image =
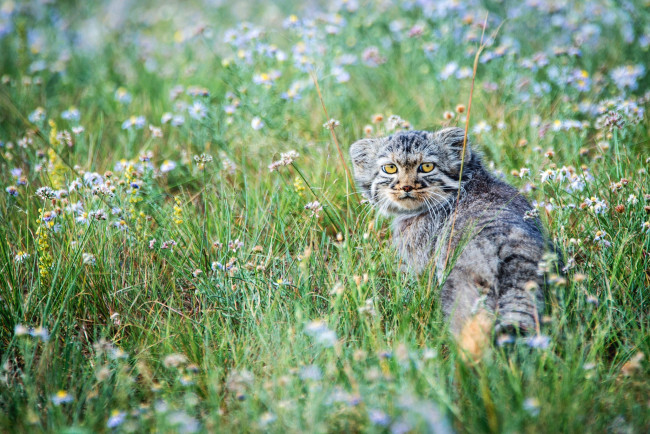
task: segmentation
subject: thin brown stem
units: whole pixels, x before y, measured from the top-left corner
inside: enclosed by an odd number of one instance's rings
[[[489,13],[486,16],[484,23],[481,37],[479,47],[475,56],[473,67],[473,72],[469,98],[467,114],[465,124],[462,153],[461,156],[461,163],[459,177],[459,186],[452,221],[444,267],[446,268],[448,263],[457,215],[458,209],[458,204],[460,200],[462,177],[463,173],[466,150],[468,133],[475,81],[477,70],[479,57],[485,46],[483,41]]]

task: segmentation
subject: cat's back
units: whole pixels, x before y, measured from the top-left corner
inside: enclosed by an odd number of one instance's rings
[[[493,243],[498,247],[506,243],[541,258],[545,245],[540,220],[534,216],[533,209],[524,196],[512,186],[495,178],[484,170],[480,170],[467,185],[465,192],[458,206],[454,231],[457,236],[456,242],[471,232],[471,239],[487,240]],[[497,249],[501,255],[501,249]]]

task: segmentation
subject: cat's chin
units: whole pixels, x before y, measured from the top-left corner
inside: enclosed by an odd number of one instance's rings
[[[401,199],[397,201],[392,201],[390,206],[386,209],[385,215],[393,216],[403,216],[416,215],[421,213],[426,210],[426,205],[422,202],[414,199],[408,198],[410,199]]]

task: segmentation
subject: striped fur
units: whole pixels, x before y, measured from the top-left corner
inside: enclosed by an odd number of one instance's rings
[[[543,291],[544,276],[538,272],[538,265],[548,248],[538,219],[524,219],[524,214],[532,208],[524,197],[514,188],[496,179],[483,168],[480,157],[467,145],[461,183],[459,183],[464,131],[458,128],[449,128],[436,132],[415,131],[398,133],[385,138],[360,140],[351,146],[350,153],[358,188],[382,214],[394,216],[393,239],[395,247],[408,267],[417,273],[434,266],[442,285],[441,298],[443,310],[449,319],[451,331],[458,336],[464,325],[478,309],[485,309],[496,318],[497,329],[532,330],[543,306]],[[388,164],[397,165],[397,174],[386,174],[381,168]],[[424,173],[418,169],[424,162],[436,165],[430,173]],[[448,242],[455,210],[456,218],[452,240]],[[459,184],[461,193],[457,203]]]

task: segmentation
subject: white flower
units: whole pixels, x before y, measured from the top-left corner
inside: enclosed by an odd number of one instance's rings
[[[589,208],[592,211],[596,214],[602,214],[606,211],[607,207],[607,205],[605,201],[596,197],[590,197],[592,198],[587,198],[584,202]]]
[[[541,182],[544,183],[550,180],[554,180],[556,176],[556,172],[551,169],[548,169],[544,171],[540,171],[540,174]]]
[[[541,335],[536,335],[527,339],[527,343],[530,347],[534,348],[543,349],[547,349],[551,342],[551,340],[549,336]]]
[[[482,120],[474,126],[472,130],[474,134],[480,134],[484,132],[488,132],[491,130],[491,126],[487,124],[486,120]]]
[[[314,201],[307,204],[306,204],[304,208],[311,211],[311,216],[314,217],[319,217],[319,213],[323,210],[323,208],[319,201]]]
[[[265,125],[265,124],[261,119],[260,117],[254,117],[251,122],[251,126],[254,130],[258,130],[262,129]]]
[[[645,221],[647,222],[642,223],[641,228],[643,233],[650,234],[650,221]]]
[[[121,412],[117,410],[114,410],[108,420],[106,425],[107,427],[112,429],[117,427],[123,423],[126,417],[126,413],[125,412]]]
[[[177,166],[176,162],[172,160],[164,160],[160,167],[160,171],[163,173],[167,173],[175,169]]]
[[[141,116],[132,116],[124,121],[122,124],[122,129],[129,130],[133,128],[137,129],[141,129],[145,126],[146,120],[144,116],[140,115]]]
[[[203,103],[199,101],[195,101],[192,106],[189,107],[188,110],[189,115],[193,118],[199,120],[207,116],[207,108]]]
[[[300,156],[295,150],[291,150],[281,154],[281,159],[277,161],[271,163],[268,167],[270,172],[276,171],[278,167],[283,166],[287,166],[293,163],[294,160]]]
[[[15,256],[14,258],[15,262],[19,264],[23,262],[31,256],[30,254],[22,251],[19,251]]]
[[[313,338],[314,338],[315,342],[325,347],[331,347],[335,345],[337,341],[337,337],[335,332],[329,329],[326,323],[322,320],[316,320],[307,324],[305,328],[305,333]]]
[[[92,266],[96,265],[96,258],[93,254],[84,252],[83,254],[82,252],[82,261],[84,265],[90,265]]]
[[[73,397],[70,394],[63,390],[59,390],[56,394],[51,397],[51,401],[55,404],[54,405],[58,406],[62,404],[68,403],[73,401]]]
[[[338,120],[331,118],[330,120],[323,124],[323,127],[327,129],[332,129],[338,126],[340,126],[340,122]]]

